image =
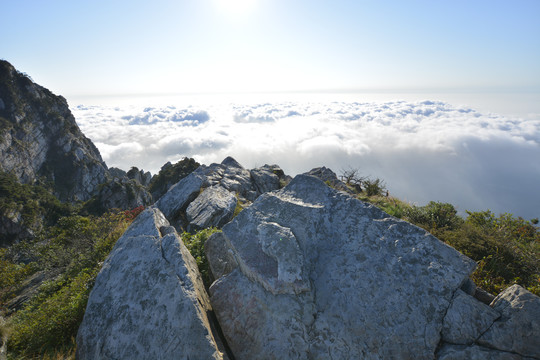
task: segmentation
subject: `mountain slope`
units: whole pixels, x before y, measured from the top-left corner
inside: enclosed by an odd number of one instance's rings
[[[63,97],[55,95],[45,88],[36,84],[27,76],[18,72],[8,61],[0,60],[0,170],[12,173],[23,183],[32,183],[40,178],[51,183],[57,196],[64,201],[88,200],[97,193],[98,185],[106,181],[107,168],[98,150],[93,144],[80,130]]]

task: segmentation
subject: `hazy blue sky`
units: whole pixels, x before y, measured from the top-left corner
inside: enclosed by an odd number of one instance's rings
[[[90,94],[201,92],[212,91],[228,91],[392,89],[397,90],[540,91],[540,0],[369,1],[321,0],[103,0],[84,1],[50,0],[2,0],[0,29],[0,56],[33,77],[35,81],[66,97]]]

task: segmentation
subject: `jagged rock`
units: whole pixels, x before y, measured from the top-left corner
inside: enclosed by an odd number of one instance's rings
[[[173,221],[177,219],[180,211],[185,211],[190,203],[200,194],[200,190],[206,182],[206,177],[198,171],[195,171],[184,178],[179,182],[171,187],[168,192],[164,195],[156,202],[156,206],[169,220]]]
[[[115,208],[125,210],[132,209],[141,206],[146,206],[152,204],[152,197],[145,187],[135,180],[126,178],[115,178],[101,186],[98,194],[95,199],[95,204],[92,205],[96,207],[97,212],[101,212]]]
[[[207,226],[221,226],[231,219],[237,199],[244,205],[247,206],[264,192],[278,189],[281,181],[286,177],[277,165],[266,165],[258,169],[246,170],[234,158],[228,157],[220,164],[202,165],[169,189],[170,190],[157,201],[156,205],[174,225],[180,228],[198,229]],[[220,200],[213,204],[212,196],[203,189],[212,189],[216,191],[217,187]],[[185,213],[189,207],[189,215]],[[281,174],[281,178],[275,174]],[[230,195],[225,195],[226,191]],[[206,211],[201,212],[207,207]]]
[[[112,167],[108,169],[109,171],[109,175],[112,179],[116,178],[120,179],[125,178],[127,178],[127,174],[126,171],[123,170],[115,167]]]
[[[501,313],[501,317],[479,338],[478,344],[491,348],[540,359],[540,298],[518,285],[513,285],[505,290],[497,296],[491,305],[493,309]]]
[[[84,136],[77,125],[65,99],[34,83],[26,76],[16,71],[14,67],[4,60],[0,60],[0,96],[3,105],[0,109],[0,170],[13,173],[23,183],[32,183],[39,177],[43,177],[52,182],[56,193],[61,199],[70,201],[87,200],[96,194],[99,185],[106,180],[107,168],[94,144]]]
[[[277,192],[266,193],[224,227],[222,235],[214,235],[206,242],[207,256],[216,280],[210,288],[212,302],[222,329],[236,359],[324,359],[330,357],[342,359],[399,358],[432,359],[438,346],[444,317],[452,301],[454,292],[466,281],[475,266],[474,262],[419,228],[390,216],[374,207],[331,188],[315,177],[300,174],[285,188]]]
[[[251,170],[250,171],[251,178],[253,179],[255,186],[257,190],[260,194],[278,189],[280,185],[280,180],[278,175],[274,171],[278,171],[275,166],[268,165],[264,165],[263,167]]]
[[[145,187],[149,185],[152,178],[152,176],[150,172],[144,172],[144,170],[140,170],[136,167],[132,167],[126,174],[127,177],[134,180],[140,184]]]
[[[229,156],[223,160],[221,164],[227,167],[231,167],[235,168],[244,169],[242,165],[236,161],[233,157]]]
[[[175,184],[198,168],[201,165],[191,158],[184,158],[173,165],[169,162],[163,165],[158,174],[151,178],[148,188],[151,193],[154,200],[158,200],[162,196]]]
[[[85,315],[77,336],[77,357],[82,360],[87,359],[223,359],[207,316],[211,307],[194,259],[159,210],[150,208],[143,212],[117,242],[97,278],[89,298]]]
[[[215,185],[205,189],[188,207],[186,211],[187,219],[190,225],[189,231],[212,227],[221,227],[232,219],[237,202],[236,197],[219,185]]]
[[[347,187],[347,185],[338,179],[336,174],[332,170],[325,167],[320,167],[312,169],[305,174],[317,177],[328,185],[338,190],[343,191],[350,193],[354,193]]]
[[[453,344],[464,344],[462,345],[472,344],[493,324],[496,319],[500,317],[500,313],[460,290],[458,290],[444,319],[442,334],[442,341]]]

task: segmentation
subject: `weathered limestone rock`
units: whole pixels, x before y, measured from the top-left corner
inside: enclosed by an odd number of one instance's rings
[[[335,189],[346,192],[351,193],[353,192],[347,187],[347,185],[338,179],[336,174],[330,169],[325,167],[318,167],[320,168],[315,168],[306,173],[306,175],[310,175],[318,178],[327,184]]]
[[[250,175],[254,182],[255,186],[257,190],[260,194],[278,189],[279,189],[280,181],[279,176],[275,172],[279,171],[279,168],[276,169],[276,166],[264,165],[263,167],[255,169],[250,170]]]
[[[207,314],[211,307],[195,262],[176,233],[158,209],[150,208],[142,213],[118,241],[97,278],[89,299],[85,315],[77,336],[77,357],[82,360],[87,359],[223,359],[211,329]]]
[[[227,157],[221,164],[202,165],[169,189],[155,204],[174,225],[180,228],[197,229],[209,226],[221,226],[231,219],[237,200],[241,201],[243,205],[247,206],[264,192],[279,189],[280,181],[284,181],[286,177],[277,165],[266,165],[257,169],[247,170],[231,157]]]
[[[277,192],[266,193],[224,227],[222,234],[212,236],[207,243],[207,255],[216,280],[210,289],[212,302],[222,329],[236,359],[366,359],[397,358],[432,359],[439,343],[444,317],[456,291],[468,278],[474,268],[475,263],[419,228],[389,216],[376,208],[329,187],[314,177],[300,174],[285,188]]]
[[[232,219],[237,202],[236,197],[219,185],[214,185],[204,190],[188,207],[186,211],[187,219],[190,224],[190,230],[196,230],[211,227],[221,227]]]
[[[460,290],[458,290],[445,317],[442,331],[443,341],[453,344],[472,344],[493,324],[496,319],[500,317],[500,313]]]
[[[540,298],[518,285],[513,285],[505,290],[497,296],[491,305],[495,310],[501,313],[501,317],[479,338],[478,344],[491,348],[540,359]]]
[[[179,211],[185,211],[191,201],[192,202],[199,194],[201,189],[205,183],[206,177],[197,170],[184,178],[179,182],[171,187],[168,192],[164,195],[156,202],[156,207],[169,219],[177,218]]]

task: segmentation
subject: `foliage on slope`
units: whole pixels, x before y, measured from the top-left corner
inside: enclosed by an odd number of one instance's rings
[[[62,216],[66,216],[74,212],[75,208],[71,204],[60,202],[52,193],[52,191],[43,186],[39,185],[21,184],[14,175],[6,172],[0,171],[0,216],[16,216],[20,214],[20,226],[28,228],[31,232],[36,232],[44,225],[52,225]],[[15,235],[3,231],[0,235],[0,243],[10,243]]]
[[[103,262],[118,239],[123,233],[129,224],[143,207],[131,211],[109,212],[99,217],[74,215],[60,218],[57,224],[48,228],[31,243],[20,244],[17,251],[19,258],[22,253],[24,258],[33,260],[30,264],[19,263],[4,250],[0,264],[5,269],[10,269],[13,276],[9,283],[12,289],[21,283],[19,274],[29,265],[33,271],[42,271],[57,274],[53,279],[42,284],[37,294],[20,310],[11,317],[8,344],[8,352],[18,358],[24,358],[54,353],[60,350],[72,348],[79,324],[82,320],[91,288]],[[5,307],[9,296],[0,305]]]

